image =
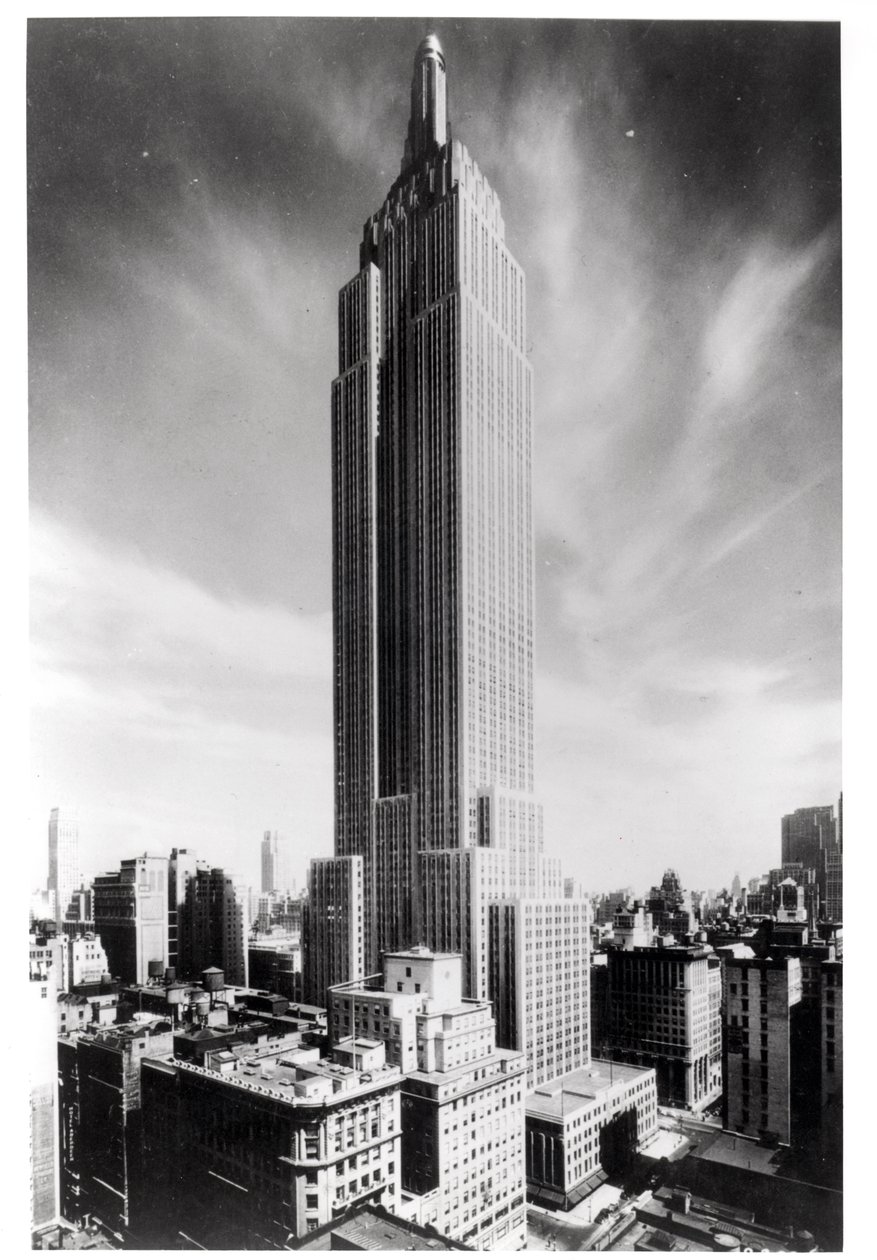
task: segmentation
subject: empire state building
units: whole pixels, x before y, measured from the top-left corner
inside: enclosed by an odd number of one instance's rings
[[[562,896],[559,866],[542,855],[542,817],[534,789],[533,642],[532,372],[526,356],[525,276],[507,246],[499,198],[449,126],[445,56],[432,34],[417,49],[401,171],[380,208],[364,225],[358,274],[339,292],[339,372],[332,386],[333,609],[334,619],[335,864],[318,879],[310,917],[336,926],[351,887],[337,860],[361,858],[362,967],[377,971],[383,952],[419,944],[463,954],[467,991],[479,999],[522,987],[513,977],[523,901],[558,899],[584,937],[576,982],[587,1057],[587,905]],[[510,1026],[502,1044],[519,1044],[525,1035]]]

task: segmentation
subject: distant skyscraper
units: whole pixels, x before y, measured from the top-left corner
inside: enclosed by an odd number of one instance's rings
[[[837,827],[833,805],[818,807],[805,807],[783,817],[781,826],[782,864],[800,862],[805,867],[819,869],[820,855],[824,850],[835,847],[837,837]]]
[[[451,137],[447,108],[445,59],[437,38],[429,35],[416,50],[410,116],[401,170],[380,210],[367,221],[360,249],[360,271],[339,294],[339,366],[332,389],[335,855],[363,858],[366,968],[377,972],[382,954],[424,942],[435,950],[462,954],[465,992],[479,1001],[490,997],[488,906],[492,900],[564,898],[560,870],[542,856],[542,808],[534,792],[533,689],[534,564],[531,477],[532,382],[527,354],[524,274],[507,247],[499,199],[464,147]],[[588,931],[555,961],[560,970],[576,955],[587,972]],[[569,1041],[571,1016],[560,1007],[556,1038]],[[581,1010],[580,992],[569,1009]]]
[[[265,831],[261,847],[261,891],[266,894],[276,890],[286,890],[290,888],[288,862],[283,847],[282,835],[276,831]]]
[[[832,805],[801,808],[782,818],[781,829],[783,866],[798,862],[805,868],[815,871],[818,890],[818,913],[820,918],[839,918],[838,910],[842,907],[840,888],[842,861],[838,860],[842,850],[842,797],[837,819]],[[832,878],[832,903],[829,911],[828,898],[829,866]]]
[[[78,817],[74,811],[57,808],[51,809],[48,828],[49,868],[48,888],[54,899],[53,913],[58,924],[63,921],[73,891],[79,887],[81,879],[79,864],[79,828]]]

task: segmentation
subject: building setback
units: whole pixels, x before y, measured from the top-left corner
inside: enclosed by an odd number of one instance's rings
[[[462,966],[460,957],[419,948],[386,955],[384,974],[361,984],[345,984],[330,990],[329,1033],[332,1040],[365,1036],[385,1041],[388,1058],[402,1068],[403,1188],[420,1199],[417,1215],[421,1223],[478,1250],[516,1250],[525,1244],[524,1106],[525,1064],[523,1054],[497,1047],[490,1004],[462,997]]]

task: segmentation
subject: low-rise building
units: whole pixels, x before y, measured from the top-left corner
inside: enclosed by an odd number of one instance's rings
[[[302,956],[300,935],[285,935],[269,936],[250,941],[248,946],[249,968],[249,983],[255,988],[269,989],[293,1001],[302,1000]]]
[[[657,1089],[654,1069],[593,1060],[588,1066],[541,1086],[526,1096],[526,1166],[529,1197],[542,1205],[568,1211],[608,1176],[623,1172],[639,1150],[657,1133]]]

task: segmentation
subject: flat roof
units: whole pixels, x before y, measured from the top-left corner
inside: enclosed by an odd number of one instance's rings
[[[297,1105],[320,1105],[346,1095],[401,1079],[401,1070],[393,1064],[367,1069],[358,1069],[332,1063],[325,1059],[313,1059],[308,1047],[281,1045],[262,1049],[252,1046],[235,1047],[233,1071],[220,1071],[216,1065],[218,1055],[211,1066],[199,1066],[176,1056],[168,1057],[165,1062],[180,1070],[211,1077],[218,1083],[227,1083],[258,1094],[267,1094],[278,1100]],[[295,1088],[315,1079],[328,1082],[341,1081],[345,1087],[339,1092],[308,1095]]]
[[[383,958],[402,958],[420,960],[449,960],[453,959],[462,960],[462,955],[458,953],[444,952],[434,952],[424,947],[415,947],[408,950],[393,951],[385,954]]]
[[[396,1251],[419,1250],[457,1250],[461,1248],[449,1238],[437,1235],[429,1236],[419,1227],[410,1228],[405,1221],[386,1219],[366,1209],[348,1221],[344,1221],[333,1226],[332,1235],[350,1241],[358,1250],[389,1250]]]
[[[733,1167],[748,1169],[767,1175],[779,1175],[788,1155],[787,1150],[763,1144],[752,1138],[725,1132],[719,1132],[714,1135],[705,1134],[699,1140],[696,1152],[691,1153],[700,1159]]]
[[[593,1059],[590,1066],[581,1068],[540,1086],[527,1095],[525,1106],[526,1112],[560,1118],[571,1115],[581,1108],[589,1105],[609,1089],[622,1085],[627,1085],[643,1077],[653,1070],[646,1067]]]

